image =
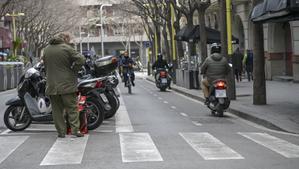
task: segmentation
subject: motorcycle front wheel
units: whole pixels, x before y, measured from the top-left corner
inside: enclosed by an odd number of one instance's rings
[[[4,114],[4,122],[7,128],[13,131],[22,131],[30,126],[30,125],[32,121],[28,111],[24,106],[20,106],[10,105],[6,110]],[[23,116],[22,114],[23,111]]]
[[[99,103],[96,98],[91,97],[86,100],[86,107],[84,108],[86,113],[87,119],[87,126],[88,130],[93,130],[99,127],[102,123],[104,119],[104,113],[103,108]]]

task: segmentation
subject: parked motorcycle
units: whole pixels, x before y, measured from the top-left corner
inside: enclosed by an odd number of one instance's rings
[[[166,91],[167,87],[169,87],[171,82],[171,80],[169,76],[168,71],[167,69],[160,69],[162,68],[156,70],[155,79],[156,87],[160,89],[160,91]]]
[[[230,104],[230,100],[227,96],[227,82],[224,80],[221,79],[214,81],[210,87],[210,94],[208,98],[208,102],[207,105],[208,107],[211,111],[212,115],[223,117],[225,111],[226,111]]]
[[[20,79],[17,89],[18,93],[18,97],[10,100],[6,102],[7,108],[4,114],[4,122],[7,128],[13,131],[21,131],[29,127],[32,122],[49,122],[53,121],[52,114],[52,110],[50,100],[45,94],[46,81],[39,70],[43,70],[39,63],[35,67],[28,69],[25,73]],[[78,100],[79,98],[78,110],[82,113],[87,113],[87,128],[91,130],[96,128],[102,123],[104,116],[103,112],[99,103],[92,95],[89,95],[91,90],[98,86],[100,79],[94,79],[87,81],[83,81],[78,85],[79,91]],[[97,84],[94,86],[91,84]]]

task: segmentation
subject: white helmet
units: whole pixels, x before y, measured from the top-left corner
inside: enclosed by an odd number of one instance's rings
[[[51,104],[49,104],[49,100],[45,100],[48,98],[44,99],[46,98],[39,98],[37,103],[38,105],[39,111],[42,113],[50,113],[52,110]]]

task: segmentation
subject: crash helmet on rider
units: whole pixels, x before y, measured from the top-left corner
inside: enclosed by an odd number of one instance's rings
[[[221,53],[221,46],[216,43],[213,43],[211,46],[211,54],[217,53]]]

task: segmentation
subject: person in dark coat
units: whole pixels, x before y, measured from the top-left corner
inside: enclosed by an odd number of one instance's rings
[[[243,64],[245,65],[245,69],[247,74],[248,81],[251,82],[249,81],[253,80],[253,74],[252,76],[253,68],[253,53],[249,51],[251,50],[246,50],[245,56],[243,60]]]
[[[238,47],[232,57],[233,70],[234,70],[236,80],[239,82],[240,81],[242,81],[242,70],[243,66],[242,63],[243,59],[243,55],[240,51]]]

